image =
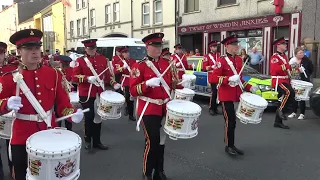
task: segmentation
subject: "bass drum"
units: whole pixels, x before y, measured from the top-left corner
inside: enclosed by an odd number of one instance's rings
[[[310,106],[315,115],[319,116],[320,118],[320,88],[318,88],[311,94],[310,99]]]

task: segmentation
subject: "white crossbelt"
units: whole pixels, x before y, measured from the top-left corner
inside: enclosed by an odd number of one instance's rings
[[[271,76],[271,78],[273,78],[286,79],[290,77],[288,76]]]
[[[158,99],[154,99],[147,97],[143,96],[139,96],[138,98],[144,101],[149,101],[151,103],[159,105],[162,105],[168,102],[169,100],[169,98],[164,99],[166,100]]]
[[[16,113],[16,119],[28,121],[43,122],[43,119],[37,114],[26,114]],[[46,112],[47,117],[53,116],[52,115],[52,110],[50,110]]]
[[[130,78],[130,76],[125,74],[122,74],[123,80],[122,78],[121,85],[122,91],[123,89],[123,84],[126,78]]]
[[[186,71],[182,68],[176,68],[176,70],[181,71]]]

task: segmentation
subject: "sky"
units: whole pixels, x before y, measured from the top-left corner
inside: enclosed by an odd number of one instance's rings
[[[0,0],[0,5],[11,5],[13,2],[13,0]]]

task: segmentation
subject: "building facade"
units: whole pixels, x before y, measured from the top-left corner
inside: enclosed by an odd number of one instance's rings
[[[164,47],[168,47],[172,50],[176,42],[175,37],[176,28],[175,23],[175,1],[173,0],[167,1],[169,0],[134,0],[132,5],[133,9],[132,8],[133,18],[133,38],[142,38],[151,33],[160,32],[165,33],[164,42]]]
[[[267,57],[261,68],[263,73],[269,74],[269,58],[275,50],[271,43],[276,39],[283,36],[289,40],[289,48],[288,55],[292,57],[294,47],[300,44],[301,32],[302,0],[290,1],[284,1],[284,4],[275,4],[268,0],[220,0],[216,1],[204,0],[179,0],[179,4],[178,10],[179,17],[177,17],[179,26],[177,32],[181,42],[188,50],[199,49],[204,54],[208,52],[207,44],[212,40],[216,40],[220,41],[231,34],[237,34],[240,38],[240,42],[241,48],[246,50],[249,54],[252,47],[257,47],[260,52]],[[225,48],[221,45],[221,53],[225,53]]]
[[[11,44],[9,41],[10,36],[15,33],[18,29],[18,3],[17,5],[16,3],[11,6],[7,7],[7,8],[0,12],[0,24],[1,22],[0,31],[0,41],[7,43],[8,45],[7,51],[10,53],[17,51],[15,45]]]
[[[32,18],[29,19],[23,22],[18,25],[18,30],[29,29],[33,29],[34,27],[34,19]]]

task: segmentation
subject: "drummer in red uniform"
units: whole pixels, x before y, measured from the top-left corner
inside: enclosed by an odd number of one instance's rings
[[[173,60],[174,61],[178,72],[179,78],[180,79],[182,79],[183,74],[185,74],[185,70],[193,69],[195,68],[195,64],[188,65],[187,58],[187,57],[184,53],[183,55],[182,45],[180,44],[178,44],[174,46],[175,50],[175,54],[174,54],[171,56]]]
[[[131,69],[134,63],[137,61],[131,58],[130,59],[129,48],[127,47],[122,47],[119,51],[121,54],[121,56],[118,56],[119,58],[113,60],[112,62],[114,69],[115,76],[116,75],[121,75],[121,77],[120,81],[122,90],[126,100],[125,116],[129,114],[129,120],[133,121],[137,121],[136,120],[134,116],[134,101],[129,97],[131,96],[129,90],[129,81]]]
[[[220,59],[220,53],[216,50],[218,50],[218,46],[219,42],[215,41],[211,41],[208,45],[210,49],[210,50],[209,54],[205,55],[203,59],[202,65],[203,71],[207,71],[208,73],[208,80],[212,79],[212,75],[214,68],[214,67],[219,57]],[[213,83],[211,83],[211,89],[212,93],[210,99],[210,105],[209,112],[211,115],[215,115],[219,114],[217,100],[217,84]]]
[[[225,45],[227,52],[225,56],[221,56],[217,61],[214,67],[213,74],[210,83],[215,83],[218,87],[218,97],[222,104],[222,108],[224,116],[225,122],[225,141],[226,145],[225,148],[225,152],[231,155],[243,155],[244,153],[243,151],[235,147],[234,142],[235,137],[236,119],[236,115],[234,107],[234,102],[239,102],[240,95],[242,94],[242,91],[238,84],[243,84],[243,87],[247,90],[255,93],[258,89],[258,87],[249,85],[243,80],[241,75],[238,74],[243,66],[243,62],[241,57],[236,54],[240,51],[239,50],[238,40],[236,35],[231,35],[223,40],[221,43]],[[235,75],[233,72],[231,66],[235,68],[237,72]],[[228,64],[229,60],[232,65]]]
[[[122,57],[123,58],[121,53],[120,50],[122,47],[122,46],[120,47],[116,47],[115,50],[116,55],[112,57],[112,62],[113,68],[115,68],[114,66],[114,62],[118,62],[121,61]],[[122,75],[120,74],[115,74],[115,80],[117,83],[121,83],[121,80],[120,82]],[[119,90],[118,88],[117,92],[122,93],[120,88]]]
[[[85,47],[85,56],[78,58],[76,61],[75,67],[73,69],[73,82],[78,83],[78,90],[80,102],[84,109],[88,108],[91,110],[85,114],[85,149],[89,150],[93,148],[104,150],[108,150],[107,146],[101,143],[100,137],[101,135],[101,121],[94,121],[95,118],[101,118],[99,117],[95,117],[94,106],[95,101],[97,96],[101,94],[105,88],[105,83],[109,81],[114,89],[119,89],[121,85],[115,82],[114,77],[110,73],[110,69],[106,70],[108,66],[108,61],[104,56],[97,53],[97,48],[96,43],[97,39],[90,39],[82,41]],[[102,71],[107,70],[104,72]]]
[[[154,71],[149,67],[153,66],[162,74],[169,65],[168,60],[161,58],[162,43],[163,33],[154,33],[143,38],[142,40],[146,45],[148,56],[139,62],[134,64],[131,72],[130,83],[130,91],[133,97],[137,97],[138,104],[137,109],[137,115],[142,117],[142,126],[144,130],[146,140],[143,165],[143,180],[167,180],[166,176],[164,173],[164,151],[165,145],[160,143],[164,141],[165,136],[160,136],[161,123],[165,115],[166,104],[170,99],[170,90],[176,88],[177,84],[172,84],[172,73],[168,70],[163,77],[157,77]],[[143,115],[142,111],[147,101],[149,102]],[[162,78],[169,88],[168,90],[161,80]],[[182,86],[178,86],[178,88],[182,88]]]
[[[270,74],[272,78],[272,88],[276,89],[278,93],[278,98],[282,96],[283,96],[283,98],[279,107],[277,110],[275,120],[274,127],[285,129],[289,129],[289,127],[283,124],[282,120],[286,120],[287,119],[283,111],[284,111],[287,106],[295,101],[295,92],[291,86],[290,81],[290,75],[291,67],[289,64],[289,62],[285,52],[287,49],[287,42],[283,37],[274,41],[273,45],[276,46],[277,52],[271,56],[270,67]]]
[[[26,176],[26,170],[28,166],[28,158],[26,150],[26,139],[38,131],[45,130],[49,127],[56,127],[55,116],[52,112],[52,107],[57,103],[57,112],[60,117],[74,113],[75,111],[72,107],[68,95],[62,87],[61,74],[54,69],[45,66],[41,66],[41,39],[43,34],[40,30],[34,29],[25,29],[27,30],[18,31],[10,37],[10,42],[16,45],[18,52],[21,56],[22,63],[19,66],[19,70],[16,70],[9,73],[0,78],[0,97],[1,101],[0,110],[0,114],[5,114],[14,110],[16,118],[12,126],[12,134],[10,142],[11,146],[12,160],[15,178],[17,180],[25,180]],[[23,77],[22,82],[23,80],[29,88],[25,89],[24,86],[19,86],[21,90],[16,93],[16,84],[13,80],[13,75],[17,77],[19,72]],[[71,121],[78,123],[84,118],[83,111],[79,110],[71,117]],[[34,100],[30,102],[26,97],[32,97]],[[45,112],[45,114],[40,114],[41,112]]]

